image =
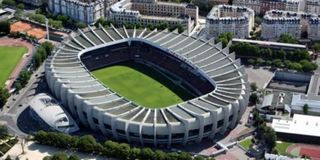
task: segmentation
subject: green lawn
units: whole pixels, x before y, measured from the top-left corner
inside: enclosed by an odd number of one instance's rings
[[[159,108],[164,107],[182,102],[189,99],[193,98],[192,94],[188,91],[176,85],[171,81],[156,70],[147,66],[140,64],[131,62],[127,62],[97,70],[93,71],[93,75],[107,86],[121,95],[143,106],[151,108]]]
[[[14,69],[22,57],[23,54],[27,52],[27,48],[23,47],[18,47],[4,46],[0,46],[0,86],[2,86],[4,85],[6,80],[7,80]]]
[[[244,149],[249,150],[251,145],[252,145],[252,138],[248,138],[240,142],[240,144]]]
[[[283,142],[279,143],[277,141],[276,146],[277,147],[275,147],[279,154],[283,155],[287,155],[291,153],[287,153],[286,151],[288,147],[294,144],[295,143],[287,142],[281,141]]]

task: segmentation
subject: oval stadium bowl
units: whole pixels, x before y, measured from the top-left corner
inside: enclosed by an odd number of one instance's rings
[[[65,39],[61,46],[57,47],[54,54],[47,59],[45,67],[46,78],[50,89],[54,95],[71,113],[73,117],[92,129],[101,131],[105,136],[111,136],[116,139],[144,145],[167,146],[174,144],[185,144],[191,142],[199,142],[206,137],[213,138],[219,133],[223,135],[228,128],[232,129],[240,119],[248,103],[249,93],[249,86],[244,69],[239,60],[235,60],[234,53],[229,54],[229,49],[221,47],[221,43],[215,44],[210,40],[204,40],[183,34],[173,32],[142,29],[131,29],[110,27],[105,28],[101,27],[95,28],[90,27],[85,31],[81,30],[76,34]],[[101,82],[92,75],[91,71],[120,63],[130,61],[143,64],[166,73],[175,79],[178,84],[186,86],[193,93],[194,97],[177,104],[156,108],[149,107],[140,105],[134,101],[122,96]]]

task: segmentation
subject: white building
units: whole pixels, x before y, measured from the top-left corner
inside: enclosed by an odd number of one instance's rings
[[[67,133],[71,133],[75,132],[79,130],[78,126],[74,120],[72,118],[60,105],[55,99],[48,95],[43,93],[37,95],[29,102],[30,108],[31,108],[30,113],[33,118],[38,121],[40,125],[44,125],[48,126],[48,129],[55,131],[57,131]]]
[[[54,14],[62,14],[67,16],[77,21],[80,21],[88,24],[92,24],[100,18],[105,16],[105,9],[104,0],[88,1],[84,0],[80,1],[76,0],[50,0],[48,1],[48,5],[49,11],[50,11]]]
[[[229,32],[233,34],[235,38],[245,38],[250,36],[250,32],[251,32],[254,25],[254,12],[252,9],[244,7],[237,6],[223,5],[219,5],[214,7],[213,8],[209,13],[206,18],[206,24],[205,31],[206,29],[207,38],[216,37],[223,33]]]
[[[320,117],[318,116],[312,116],[306,115],[294,114],[293,118],[288,120],[289,119],[273,119],[272,123],[272,127],[275,131],[279,137],[284,137],[288,139],[293,139],[297,141],[302,141],[317,142],[320,138]]]
[[[153,24],[167,23],[170,25],[177,25],[179,24],[185,27],[189,32],[197,25],[198,17],[198,7],[194,5],[190,4],[179,4],[175,3],[159,2],[156,0],[121,0],[110,7],[108,14],[108,18],[120,25],[124,23],[140,23],[144,25]]]

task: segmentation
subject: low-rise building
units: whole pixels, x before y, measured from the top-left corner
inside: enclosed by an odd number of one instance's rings
[[[48,1],[48,5],[49,11],[50,11],[54,14],[62,14],[67,16],[77,21],[80,21],[88,24],[92,24],[93,23],[99,19],[105,16],[105,4],[104,0],[97,0],[91,1],[83,0],[77,1],[79,0],[50,0]]]
[[[181,25],[185,27],[190,32],[197,24],[198,18],[198,14],[199,10],[198,7],[192,4],[179,4],[175,3],[159,2],[156,0],[121,0],[111,6],[108,12],[108,18],[118,24],[129,23],[140,23],[144,25],[153,24],[167,23],[170,25]]]
[[[272,127],[275,131],[276,132],[278,137],[295,140],[297,142],[309,142],[313,143],[318,142],[320,141],[320,117],[316,116],[294,114],[294,115],[292,119],[273,119],[272,123]]]
[[[213,7],[213,8],[209,13],[206,18],[206,24],[205,28],[207,36],[207,38],[216,37],[220,35],[222,33],[229,32],[233,34],[235,38],[245,38],[250,36],[250,32],[251,32],[254,25],[254,12],[252,9],[245,7],[236,6],[224,5],[220,5]]]

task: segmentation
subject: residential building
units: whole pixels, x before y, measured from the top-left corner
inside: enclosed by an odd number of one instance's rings
[[[256,14],[266,14],[264,13],[270,10],[282,10],[298,12],[300,11],[304,11],[305,5],[305,0],[234,0],[233,3],[235,5],[241,6],[248,7],[254,10]]]
[[[305,5],[305,12],[309,13],[320,14],[320,1],[318,0],[306,0]]]
[[[111,6],[108,12],[108,18],[117,23],[117,24],[130,23],[140,23],[144,25],[153,24],[167,23],[170,25],[180,25],[184,26],[189,33],[197,24],[198,18],[198,11],[199,11],[198,7],[192,4],[182,4],[163,2],[159,2],[156,0],[121,0]]]
[[[254,25],[254,12],[252,9],[245,7],[236,6],[224,5],[220,5],[213,7],[213,8],[209,13],[206,18],[206,24],[205,31],[206,29],[207,38],[216,37],[220,35],[221,33],[230,32],[237,38],[245,38],[250,36],[250,33]]]
[[[50,0],[48,1],[48,5],[49,11],[50,11],[54,14],[62,14],[67,16],[77,21],[80,21],[88,24],[92,24],[93,23],[99,19],[105,16],[105,7],[104,0],[97,0],[93,1],[81,0],[82,1],[74,0]]]

